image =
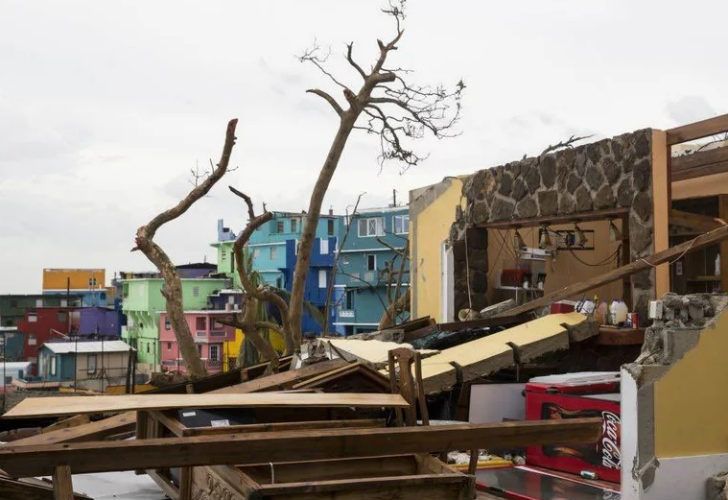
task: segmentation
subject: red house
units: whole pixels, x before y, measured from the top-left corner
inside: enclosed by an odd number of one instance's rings
[[[78,320],[73,315],[74,308],[64,307],[43,307],[26,311],[24,318],[18,321],[18,331],[24,333],[23,359],[32,363],[37,364],[40,347],[48,341],[61,339],[73,330],[73,322]]]

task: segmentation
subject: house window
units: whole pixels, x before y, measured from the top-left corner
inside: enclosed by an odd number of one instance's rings
[[[32,334],[28,336],[28,344],[29,346],[33,346],[37,345],[37,340],[35,335]]]
[[[291,219],[290,222],[291,232],[294,233],[298,232],[298,226],[299,220],[295,218],[293,219]]]
[[[324,238],[320,239],[320,254],[323,255],[328,255],[329,251],[329,241],[327,238]]]
[[[319,269],[318,274],[318,287],[321,288],[326,288],[327,286],[327,271],[324,269]]]
[[[272,233],[277,234],[283,233],[284,231],[284,221],[282,220],[278,220],[274,221]]]
[[[149,354],[150,352],[150,343],[146,343],[146,353]]]
[[[36,313],[29,313],[27,316],[27,320],[29,323],[33,323],[37,322],[38,318]]]
[[[167,350],[172,350],[172,342],[167,342]]]
[[[260,257],[260,248],[254,248],[252,254],[253,259],[259,259]]]
[[[210,334],[211,337],[222,337],[226,335],[225,331],[223,330],[220,330],[216,331],[212,331]]]
[[[194,286],[192,290],[194,298],[195,297],[199,297],[199,295],[200,291],[199,286]]]
[[[371,218],[359,219],[358,224],[358,237],[371,237],[380,236],[384,235],[384,221],[382,217],[375,217]]]
[[[274,246],[271,246],[269,250],[269,256],[271,260],[275,260],[277,259],[278,251],[278,247]]]
[[[54,354],[50,358],[50,375],[55,376],[57,372],[57,358]]]
[[[220,344],[210,344],[209,347],[209,360],[212,361],[220,361],[220,354],[221,350],[220,348]]]
[[[88,354],[87,357],[87,372],[88,374],[92,374],[96,373],[97,367],[97,355],[95,354]]]
[[[345,309],[350,310],[354,309],[355,305],[355,291],[353,290],[347,290],[345,296]]]
[[[213,319],[212,328],[217,329],[223,329],[226,327],[223,324]]]
[[[165,330],[167,330],[167,331],[171,329],[171,322],[169,318],[166,318],[165,321]]]
[[[394,232],[397,234],[407,234],[409,231],[409,215],[394,215],[393,220]]]
[[[334,235],[335,229],[335,222],[332,218],[327,221],[327,235],[332,236]]]
[[[366,255],[367,263],[367,270],[370,271],[374,271],[377,269],[376,256],[375,254],[368,254]]]
[[[36,299],[36,307],[43,307],[43,299]]]
[[[207,328],[207,318],[205,317],[197,317],[196,320],[196,330],[206,330]]]

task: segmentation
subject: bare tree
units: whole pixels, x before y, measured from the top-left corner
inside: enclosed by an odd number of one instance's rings
[[[323,200],[352,130],[363,130],[378,137],[380,145],[380,165],[389,160],[399,161],[405,168],[416,165],[426,157],[415,152],[409,143],[430,133],[437,138],[450,137],[460,114],[460,98],[465,86],[461,79],[451,91],[440,85],[435,87],[415,85],[406,81],[409,71],[398,67],[388,66],[389,56],[398,49],[398,44],[404,33],[401,22],[405,19],[403,1],[391,4],[382,11],[394,20],[397,31],[388,43],[378,40],[379,55],[368,71],[355,61],[353,54],[353,42],[347,44],[346,60],[361,81],[356,92],[325,68],[327,56],[316,44],[300,56],[300,61],[312,64],[340,88],[346,104],[342,105],[330,93],[318,88],[306,91],[325,99],[339,118],[339,124],[311,195],[294,273],[288,320],[296,348],[302,341],[301,324],[305,284],[316,230]]]
[[[192,379],[205,376],[207,372],[198,352],[194,340],[184,316],[181,281],[176,269],[169,256],[153,239],[158,229],[163,225],[181,216],[198,200],[207,194],[214,185],[226,173],[234,144],[236,139],[235,134],[237,119],[232,119],[227,126],[225,141],[220,160],[207,174],[196,178],[195,187],[175,206],[157,215],[148,223],[138,228],[136,235],[136,246],[132,251],[141,250],[160,272],[164,281],[162,293],[166,300],[166,310],[175,334],[180,353],[187,368],[187,372]]]

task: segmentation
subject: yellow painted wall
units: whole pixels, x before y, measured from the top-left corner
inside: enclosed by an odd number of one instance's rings
[[[728,397],[725,392],[728,385],[728,364],[725,357],[728,352],[728,311],[724,311],[713,326],[701,332],[698,344],[681,359],[672,365],[667,373],[654,383],[655,434],[655,451],[658,458],[701,455],[728,452],[728,425],[725,420],[728,413]]]
[[[43,269],[42,286],[43,290],[65,290],[68,285],[68,279],[70,279],[70,290],[87,290],[91,288],[101,289],[105,287],[105,269]],[[96,287],[89,286],[89,282],[94,277],[96,281]]]
[[[442,243],[449,238],[451,226],[455,222],[456,208],[461,202],[461,197],[463,182],[458,178],[451,178],[449,187],[420,213],[415,215],[411,214],[410,225],[414,230],[410,236],[414,241],[411,250],[412,261],[410,266],[415,284],[414,293],[412,299],[412,317],[420,317],[428,315],[439,322],[446,320],[441,317],[441,265]]]
[[[232,367],[229,362],[229,358],[237,358],[241,346],[245,339],[245,335],[243,331],[239,329],[235,329],[235,339],[233,340],[224,342],[224,350],[223,371],[229,371]],[[281,335],[275,332],[271,332],[270,337],[273,347],[279,354],[285,352],[285,341]]]

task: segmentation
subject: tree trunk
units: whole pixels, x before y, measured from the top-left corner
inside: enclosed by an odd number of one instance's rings
[[[408,288],[405,293],[399,296],[395,301],[390,304],[384,312],[381,318],[378,326],[378,330],[381,330],[395,326],[397,315],[408,308],[410,297],[410,288]]]
[[[289,324],[296,349],[300,348],[302,340],[302,332],[301,328],[305,283],[309,269],[310,258],[323,200],[342,154],[348,138],[359,115],[360,111],[353,107],[343,113],[337,133],[331,146],[312,193],[299,246],[289,305]]]

